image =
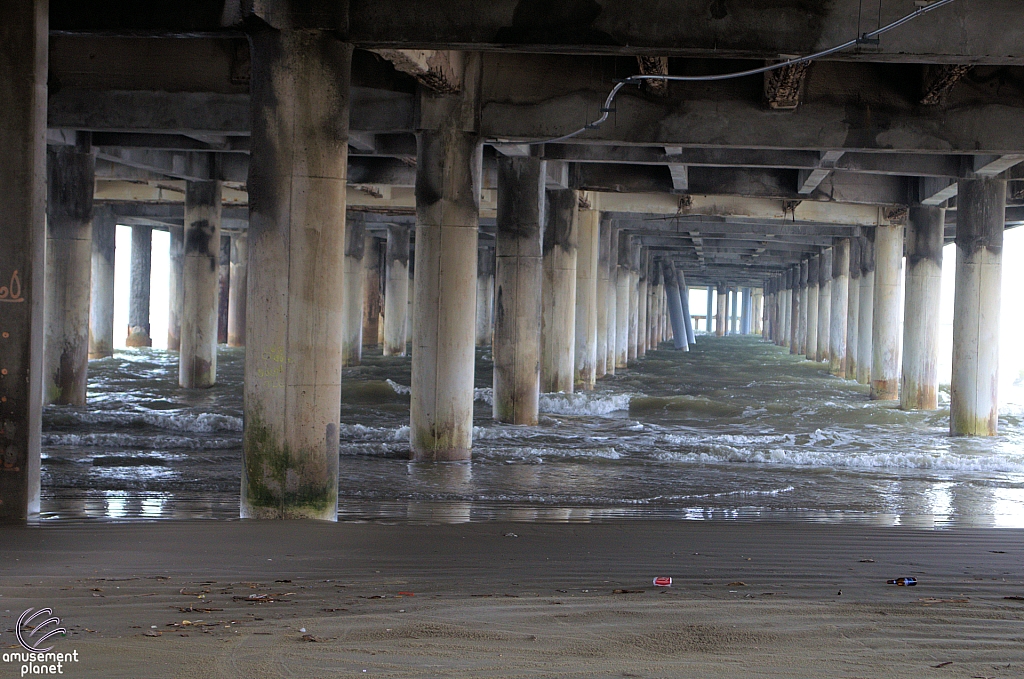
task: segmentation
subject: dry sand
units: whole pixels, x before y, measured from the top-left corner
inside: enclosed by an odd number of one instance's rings
[[[931,530],[783,523],[625,521],[602,524],[485,523],[437,525],[209,522],[135,524],[73,524],[0,528],[0,647],[10,652],[15,618],[26,608],[50,606],[72,634],[54,640],[55,651],[77,650],[81,662],[63,667],[67,677],[818,677],[1024,677],[1024,599],[1024,579],[1024,532],[1013,530]],[[921,584],[913,588],[885,585],[895,576],[917,576]],[[652,587],[652,578],[663,574],[675,578],[670,590]],[[0,665],[0,678],[20,676],[20,664]]]

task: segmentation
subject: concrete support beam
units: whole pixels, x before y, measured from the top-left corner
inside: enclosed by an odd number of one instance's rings
[[[362,339],[364,347],[376,347],[379,343],[379,335],[382,330],[381,323],[383,308],[381,290],[381,265],[380,240],[368,233],[365,235],[363,260],[364,266],[364,281],[363,286],[365,298],[363,308],[363,328]]]
[[[231,235],[230,274],[230,285],[228,309],[228,330],[227,345],[233,347],[243,347],[246,343],[246,318],[248,275],[248,233],[236,233]]]
[[[181,343],[181,326],[183,310],[184,288],[183,278],[184,270],[184,252],[185,248],[184,233],[184,226],[168,226],[169,238],[168,317],[168,328],[167,347],[169,351],[179,351]]]
[[[183,297],[181,323],[181,343],[179,357],[179,385],[185,388],[207,388],[213,386],[216,380],[219,310],[218,306],[221,248],[221,236],[220,231],[222,202],[221,181],[191,181],[186,184],[183,270]]]
[[[498,211],[496,235],[495,300],[493,395],[493,418],[502,423],[534,425],[538,420],[541,366],[542,282],[544,277],[542,236],[545,206],[543,161],[538,158],[500,156],[498,160]]]
[[[609,277],[611,254],[612,229],[610,220],[599,215],[599,244],[597,285],[597,342],[596,377],[600,378],[608,373],[609,317]],[[614,361],[611,369],[614,374]]]
[[[874,295],[872,330],[871,399],[876,400],[897,400],[900,378],[899,369],[900,347],[900,297],[902,282],[900,276],[903,251],[903,240],[904,224],[879,225],[875,230],[874,254],[875,258]]]
[[[598,320],[599,310],[598,283],[600,276],[600,215],[591,202],[588,207],[579,208],[577,219],[578,245],[576,279],[574,370],[574,388],[581,390],[593,390],[597,376],[598,356]]]
[[[243,518],[308,518],[333,521],[337,518],[338,429],[340,416],[342,260],[344,251],[350,79],[352,48],[328,32],[263,29],[249,33],[252,53],[252,148],[248,186],[250,202],[247,314],[241,514]]]
[[[676,350],[689,351],[688,339],[683,318],[683,310],[679,292],[677,272],[671,261],[662,260],[662,269],[667,301],[667,307],[671,325],[673,344]],[[719,304],[720,309],[725,296],[721,296]]]
[[[467,460],[471,453],[474,388],[476,263],[478,246],[481,146],[474,127],[479,77],[479,55],[467,54],[464,58],[463,93],[460,97],[422,97],[421,114],[425,128],[420,134],[417,158],[416,245],[415,307],[417,315],[412,364],[412,394],[410,432],[412,460],[421,461]]]
[[[833,265],[834,255],[832,247],[822,251],[820,260],[819,277],[817,345],[814,354],[814,360],[820,362],[829,360],[831,341],[830,333],[831,329],[831,311],[833,276]]]
[[[113,356],[114,328],[114,277],[116,226],[116,219],[109,206],[100,206],[94,210],[92,234],[90,315],[89,322],[89,359],[98,359]]]
[[[541,392],[573,392],[575,363],[577,274],[579,241],[578,210],[578,193],[570,189],[547,190],[546,199],[546,218],[543,230],[543,263],[541,341]]]
[[[997,434],[998,404],[999,316],[1000,307],[1003,230],[1006,198],[1006,181],[994,179],[962,180],[958,195],[956,286],[954,305],[953,354],[950,413],[950,431],[952,435],[992,436]]]
[[[152,227],[145,225],[132,225],[132,234],[130,288],[127,347],[147,347],[152,346],[150,331],[150,300],[152,241]]]
[[[389,224],[387,228],[387,241],[385,259],[385,273],[386,279],[384,295],[384,337],[383,356],[405,356],[407,349],[407,338],[409,299],[410,228],[403,224]]]
[[[477,347],[491,346],[492,340],[495,274],[495,253],[493,247],[483,246],[478,249],[476,315],[476,343]]]
[[[386,49],[372,50],[392,63],[396,70],[412,76],[421,84],[429,89],[442,94],[457,94],[462,86],[463,56],[462,52],[449,50]]]
[[[856,380],[857,375],[859,335],[859,309],[861,277],[861,240],[858,236],[850,239],[850,253],[847,313],[847,358],[845,370],[845,377],[849,380]]]
[[[849,239],[839,239],[833,249],[830,320],[829,343],[829,370],[831,374],[842,378],[846,378],[847,338],[847,327],[849,292],[850,244]]]
[[[362,357],[366,274],[364,264],[366,235],[364,224],[360,222],[346,223],[342,292],[343,296],[342,305],[342,367],[359,365]]]
[[[44,296],[47,191],[46,110],[48,39],[48,4],[43,0],[1,0],[0,15],[0,102],[0,219],[3,246],[0,252],[0,403],[0,521],[19,521],[39,512],[41,418],[43,398]]]
[[[864,236],[860,238],[861,252],[861,274],[858,306],[859,306],[856,379],[858,383],[867,385],[871,382],[873,354],[872,344],[873,340],[874,298],[875,267],[874,229],[869,229]]]
[[[900,390],[900,408],[906,410],[933,410],[937,409],[940,314],[942,266],[942,250],[944,243],[944,208],[920,206],[911,208],[906,231],[906,288],[905,292],[902,376]]]
[[[44,400],[46,404],[85,405],[87,379],[91,278],[93,205],[95,157],[89,146],[88,135],[80,135],[79,145],[58,147],[47,153],[48,195],[46,237],[45,312],[46,325],[44,353],[45,369]]]

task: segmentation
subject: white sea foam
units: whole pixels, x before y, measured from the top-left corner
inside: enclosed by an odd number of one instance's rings
[[[617,411],[628,410],[632,395],[630,394],[554,393],[540,395],[539,410],[544,413],[562,415],[603,416]]]
[[[401,395],[407,395],[411,394],[411,387],[397,383],[390,379],[385,379],[386,383],[391,387],[396,394]]]
[[[98,433],[94,434],[43,434],[42,444],[48,446],[92,447],[117,448],[150,449],[166,450],[171,449],[203,450],[208,449],[228,449],[241,447],[241,438],[223,439],[212,439],[165,435],[149,436],[145,435],[114,433]]]
[[[341,424],[339,428],[339,437],[342,442],[349,441],[407,441],[409,436],[409,426],[391,427],[373,427],[360,424]]]
[[[195,433],[230,432],[241,432],[243,428],[243,418],[227,415],[208,413],[156,412],[113,411],[93,411],[91,412],[71,412],[47,413],[47,422],[61,426],[80,424],[87,425],[134,426],[148,426],[163,429]]]

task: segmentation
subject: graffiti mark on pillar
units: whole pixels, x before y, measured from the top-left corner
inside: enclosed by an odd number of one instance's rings
[[[13,270],[8,286],[0,286],[0,302],[15,303],[24,302],[25,298],[22,295],[22,287],[18,270]]]

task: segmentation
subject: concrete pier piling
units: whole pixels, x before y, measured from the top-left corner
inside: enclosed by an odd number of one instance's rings
[[[181,326],[181,343],[179,355],[179,385],[185,388],[208,388],[216,383],[219,318],[221,240],[222,188],[221,181],[190,181],[186,182],[183,273],[183,296]]]
[[[364,267],[364,263],[366,239],[365,228],[362,222],[346,222],[343,268],[342,333],[342,367],[360,365],[362,357],[365,292],[366,273]]]
[[[858,236],[850,239],[850,256],[847,313],[847,357],[845,373],[846,379],[855,380],[857,376],[859,327],[859,311],[861,264],[861,240]]]
[[[220,237],[219,249],[218,298],[217,305],[218,311],[217,344],[227,344],[228,338],[229,311],[231,279],[231,236],[223,233]]]
[[[728,290],[725,286],[720,284],[717,289],[716,294],[716,301],[717,307],[715,319],[715,336],[722,337],[726,335],[726,328],[728,309]]]
[[[400,224],[388,224],[387,229],[387,241],[385,259],[384,326],[384,337],[383,356],[406,356],[407,340],[409,301],[409,268],[410,246],[410,227]]]
[[[783,296],[783,302],[780,308],[780,332],[779,345],[785,348],[789,348],[791,343],[792,298],[792,289],[793,275],[792,268],[788,268],[783,274],[784,283]]]
[[[542,231],[545,211],[544,164],[539,158],[498,156],[498,201],[496,239],[495,296],[495,315],[493,349],[493,418],[502,423],[531,425],[537,422],[540,390],[543,259]]]
[[[89,343],[88,354],[90,359],[98,359],[113,356],[114,330],[114,273],[116,230],[116,218],[109,206],[97,206],[94,210],[92,233],[91,278],[92,291],[90,298],[89,327]]]
[[[613,228],[610,237],[610,245],[608,265],[608,284],[607,288],[608,316],[607,349],[606,374],[615,375],[617,366],[617,346],[619,342],[618,311],[618,286],[619,236],[618,229]]]
[[[546,192],[546,219],[543,229],[543,279],[541,287],[542,305],[541,334],[541,391],[572,393],[574,385],[576,334],[576,308],[579,237],[578,224],[578,192],[570,189],[557,189]]]
[[[629,349],[630,303],[632,280],[631,264],[632,238],[627,232],[621,229],[617,235],[618,244],[617,253],[618,265],[616,271],[616,298],[615,321],[616,335],[614,357],[616,370],[628,368]]]
[[[169,230],[168,307],[168,326],[167,347],[169,351],[179,351],[181,344],[181,322],[183,310],[184,292],[184,226],[169,226]]]
[[[706,305],[705,330],[710,335],[713,331],[713,318],[715,310],[714,303],[714,286],[708,284],[706,291]]]
[[[818,324],[818,307],[820,276],[820,255],[815,255],[807,260],[807,274],[808,278],[806,292],[807,303],[806,307],[806,330],[807,334],[804,355],[808,360],[816,360]]]
[[[637,358],[644,358],[649,347],[648,318],[648,310],[649,302],[648,291],[649,251],[646,247],[641,252],[638,275],[637,298]]]
[[[333,521],[337,519],[338,437],[341,397],[341,309],[345,232],[350,70],[353,49],[330,32],[260,28],[249,34],[252,54],[251,115],[252,136],[249,175],[249,258],[247,312],[241,514],[243,518],[309,518]]]
[[[599,227],[599,237],[598,270],[596,283],[597,299],[597,356],[595,369],[597,378],[601,378],[608,373],[609,310],[610,306],[608,297],[609,291],[609,276],[610,268],[612,232],[610,220],[603,218],[598,213]]]
[[[903,349],[902,370],[900,390],[900,407],[905,410],[933,410],[937,408],[941,288],[945,209],[934,206],[918,206],[910,209],[906,232],[906,257]]]
[[[48,193],[46,239],[45,310],[45,374],[44,397],[46,404],[84,405],[86,397],[91,283],[92,233],[95,160],[88,133],[79,133],[76,145],[59,147],[47,153]]]
[[[632,239],[629,252],[628,275],[628,286],[627,297],[628,301],[627,318],[627,363],[636,359],[638,355],[639,301],[639,273],[641,250],[639,239]]]
[[[493,320],[495,252],[493,247],[479,247],[478,252],[477,277],[477,293],[476,302],[477,306],[476,321],[476,343],[477,347],[491,346]]]
[[[152,226],[140,225],[132,225],[132,232],[130,287],[127,347],[146,347],[153,346],[150,331],[150,299],[152,244]]]
[[[802,349],[801,326],[805,326],[807,319],[801,320],[801,316],[806,313],[802,291],[802,285],[805,281],[805,277],[802,277],[802,264],[796,264],[791,269],[792,275],[789,330],[789,342],[790,354],[794,355],[803,353]]]
[[[48,53],[48,16],[45,2],[20,1],[3,3],[0,50],[0,129],[0,229],[4,243],[0,251],[0,322],[0,403],[4,404],[0,414],[0,520],[21,520],[39,512],[41,416],[43,403],[44,291],[46,239],[47,175],[46,149]]]
[[[675,350],[689,351],[688,341],[683,318],[683,310],[677,282],[677,273],[673,264],[669,261],[662,260],[662,269],[668,301],[668,311],[671,324],[673,343]],[[719,305],[720,310],[726,296],[721,295]]]
[[[874,249],[874,229],[867,229],[865,235],[860,238],[861,270],[860,287],[858,305],[858,315],[857,369],[856,376],[857,382],[861,384],[871,384],[872,356],[874,293],[875,266]]]
[[[849,294],[850,239],[844,238],[838,240],[833,247],[830,320],[829,343],[829,370],[831,374],[842,378],[846,378],[848,304]]]
[[[796,351],[792,353],[806,355],[808,334],[807,315],[809,307],[808,301],[809,299],[808,280],[809,272],[809,262],[805,259],[799,265],[799,272],[798,293],[799,299],[796,332]]]
[[[598,296],[600,233],[599,213],[588,200],[588,207],[579,208],[577,220],[578,242],[576,273],[576,290],[574,324],[575,336],[574,359],[574,388],[578,390],[592,390],[596,383],[598,358]]]
[[[817,348],[815,352],[815,361],[821,362],[828,361],[831,343],[830,333],[831,327],[831,312],[833,265],[834,254],[832,248],[827,248],[821,252],[819,267],[819,281],[817,327]]]
[[[952,435],[992,436],[997,434],[998,414],[999,331],[1003,230],[1005,220],[1006,180],[987,178],[960,181],[957,194],[956,271],[956,290],[954,302],[953,352],[950,413],[950,431]]]
[[[896,223],[876,227],[874,246],[875,263],[872,331],[871,398],[875,400],[897,400],[899,395],[900,323],[901,270],[904,224]]]
[[[685,280],[685,276],[682,271],[677,271],[677,285],[683,314],[682,317],[687,338],[688,346],[695,344],[695,336],[689,302],[689,289]]]
[[[231,236],[231,283],[229,295],[228,345],[232,347],[244,347],[246,342],[246,316],[248,276],[248,238],[246,233],[236,233]]]
[[[380,239],[367,232],[364,237],[364,253],[363,257],[364,275],[363,329],[362,340],[364,347],[377,347],[379,343],[380,325],[383,309],[383,299],[381,293],[381,262]]]
[[[412,390],[410,436],[413,461],[448,461],[469,459],[471,452],[474,388],[476,263],[478,247],[481,145],[475,130],[480,63],[479,54],[467,53],[464,58],[463,89],[459,96],[423,96],[420,102],[425,129],[419,134],[416,181],[416,249],[415,305],[418,315],[412,362]],[[496,329],[498,309],[495,303]]]

